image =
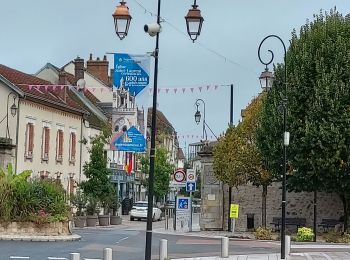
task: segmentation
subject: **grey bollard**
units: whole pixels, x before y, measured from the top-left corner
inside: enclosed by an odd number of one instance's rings
[[[168,259],[167,246],[167,241],[166,239],[162,239],[160,240],[159,251],[159,258],[160,260],[164,260]]]
[[[224,258],[228,258],[229,256],[228,250],[229,248],[229,238],[227,237],[222,237],[221,244],[221,257]]]
[[[291,237],[289,236],[285,236],[285,253],[287,257],[290,253],[291,245]]]
[[[80,253],[70,253],[70,260],[80,260]]]
[[[112,249],[110,248],[104,248],[103,253],[103,260],[112,260]]]

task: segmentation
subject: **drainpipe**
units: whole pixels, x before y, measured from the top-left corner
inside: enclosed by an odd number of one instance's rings
[[[82,166],[82,154],[83,152],[82,153],[83,142],[82,144],[83,136],[83,132],[84,122],[83,124],[84,118],[84,114],[81,119],[81,123],[80,140],[80,156],[79,173],[79,185],[81,182]]]
[[[15,157],[15,167],[14,172],[17,173],[18,161],[18,144],[19,128],[20,111],[20,99],[18,96],[18,110],[17,117],[16,134],[16,140]]]

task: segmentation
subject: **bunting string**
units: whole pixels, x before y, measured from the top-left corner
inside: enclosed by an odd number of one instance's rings
[[[202,93],[202,91],[215,91],[222,87],[226,87],[231,86],[228,84],[211,84],[207,85],[186,87],[163,87],[157,88],[157,94],[178,94],[193,93],[197,92]],[[27,86],[29,91],[35,90],[41,93],[51,91],[62,90],[67,87],[70,91],[73,88],[78,89],[78,86],[66,85],[38,85],[20,84],[16,84],[18,85]],[[100,93],[109,92],[113,92],[113,88],[101,87],[85,87],[83,91],[89,91],[93,93],[100,92]],[[153,94],[154,88],[148,88],[149,94]]]

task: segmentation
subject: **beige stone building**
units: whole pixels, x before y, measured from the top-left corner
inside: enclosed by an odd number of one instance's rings
[[[90,114],[77,99],[72,90],[67,87],[63,88],[53,85],[49,82],[28,74],[0,65],[0,76],[2,80],[0,85],[1,97],[11,94],[7,107],[9,109],[12,97],[16,97],[15,102],[17,109],[16,117],[8,116],[8,132],[1,124],[1,136],[10,137],[13,145],[12,154],[12,161],[17,172],[29,169],[33,171],[32,177],[45,178],[54,178],[60,180],[66,190],[72,193],[81,176],[82,152],[82,144],[81,142],[83,130],[89,123],[86,119]]]

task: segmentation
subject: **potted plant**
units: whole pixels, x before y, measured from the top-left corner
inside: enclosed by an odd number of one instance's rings
[[[110,224],[113,225],[118,225],[122,224],[122,218],[119,216],[118,211],[119,207],[120,209],[120,204],[118,196],[115,194],[114,193],[110,206],[110,210],[112,211],[112,215],[110,217]]]
[[[91,196],[88,196],[87,210],[86,225],[89,227],[95,227],[97,222],[98,217],[96,214],[97,203],[98,201],[95,197]]]
[[[73,206],[76,207],[77,210],[74,217],[74,223],[75,227],[82,228],[85,226],[86,218],[85,213],[84,215],[84,210],[86,207],[87,199],[84,193],[79,189],[78,189],[77,193],[72,195],[70,200]]]

